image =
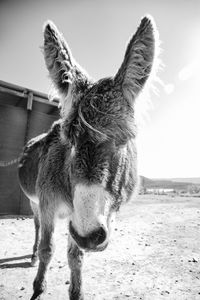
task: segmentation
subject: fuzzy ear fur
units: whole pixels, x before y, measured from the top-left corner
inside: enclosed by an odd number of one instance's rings
[[[87,74],[78,64],[74,59],[68,46],[63,36],[58,30],[52,21],[47,21],[44,27],[44,56],[47,68],[54,85],[60,94],[65,97],[69,95],[69,91],[76,90],[77,86],[84,88],[90,80]]]
[[[69,48],[63,37],[59,32],[55,25],[49,20],[44,27],[44,56],[47,68],[49,72],[51,78],[55,86],[61,94],[67,94],[69,85],[72,81],[73,65],[73,58]]]
[[[152,17],[147,16],[143,18],[136,32],[133,36],[128,45],[126,50],[124,59],[122,64],[119,70],[114,79],[117,84],[121,85],[124,95],[131,103],[138,94],[142,89],[144,85],[150,74],[152,68],[154,57],[157,31]]]

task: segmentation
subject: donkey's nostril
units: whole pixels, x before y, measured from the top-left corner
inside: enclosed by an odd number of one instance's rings
[[[105,229],[103,227],[99,227],[99,228],[95,230],[91,233],[86,236],[80,236],[76,230],[74,228],[71,221],[70,220],[69,226],[69,230],[72,237],[81,248],[91,250],[97,250],[97,246],[103,244],[107,237],[107,233]]]
[[[106,239],[107,235],[105,229],[102,227],[100,227],[100,228],[96,230],[92,233],[90,235],[90,241],[97,246],[103,243]]]

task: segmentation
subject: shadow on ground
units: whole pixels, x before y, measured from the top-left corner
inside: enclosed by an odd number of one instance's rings
[[[17,262],[13,263],[6,263],[8,262],[20,260],[26,259],[30,259],[31,257],[31,255],[25,255],[23,256],[13,257],[2,259],[0,259],[0,269],[18,268],[27,268],[31,267],[31,263],[29,262],[23,262],[15,263]]]

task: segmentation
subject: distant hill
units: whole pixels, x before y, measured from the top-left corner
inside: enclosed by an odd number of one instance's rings
[[[144,188],[150,188],[161,189],[159,188],[168,189],[183,190],[187,190],[189,186],[194,185],[200,185],[200,178],[181,178],[163,179],[150,179],[146,177],[142,176],[140,176],[140,180],[141,184]]]
[[[186,182],[194,184],[200,184],[200,177],[195,177],[193,178],[174,178],[170,179],[171,181],[176,182]]]

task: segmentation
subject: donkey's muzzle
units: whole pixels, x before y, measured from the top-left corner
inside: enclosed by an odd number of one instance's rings
[[[86,236],[80,236],[74,228],[71,221],[70,220],[69,226],[69,230],[72,237],[74,239],[78,246],[82,248],[83,249],[93,251],[102,251],[106,248],[108,243],[103,243],[106,241],[107,235],[106,230],[102,227],[100,227],[91,233]],[[102,248],[101,246],[102,244]]]

